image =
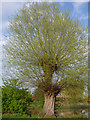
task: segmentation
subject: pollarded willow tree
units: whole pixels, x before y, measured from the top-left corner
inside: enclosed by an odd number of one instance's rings
[[[42,3],[44,2],[38,3],[36,2],[23,7],[22,9],[18,11],[14,18],[10,20],[9,31],[9,40],[5,48],[9,58],[7,67],[8,66],[9,66],[8,71],[12,71],[11,73],[11,77],[15,75],[20,80],[28,83],[28,85],[34,87],[38,88],[42,90],[44,94],[45,102],[43,108],[42,116],[54,116],[54,112],[55,98],[59,92],[60,93],[63,89],[66,90],[68,94],[69,93],[71,88],[76,90],[72,90],[74,94],[74,95],[78,95],[78,93],[84,93],[82,92],[81,92],[86,84],[85,76],[87,67],[86,65],[87,49],[86,47],[87,43],[87,31],[86,27],[81,24],[80,25],[79,19],[75,20],[71,17],[69,12],[61,10],[59,6],[58,8],[56,3]]]

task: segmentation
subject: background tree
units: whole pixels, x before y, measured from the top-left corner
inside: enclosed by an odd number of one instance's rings
[[[6,46],[5,47],[8,57],[8,71],[13,72],[10,74],[8,73],[8,77],[10,75],[11,78],[15,76],[25,83],[27,82],[29,86],[41,89],[42,92],[43,90],[45,102],[44,103],[42,117],[45,116],[54,116],[54,104],[56,95],[64,89],[68,91],[71,89],[76,93],[74,95],[78,94],[79,89],[76,92],[72,89],[79,87],[77,88],[82,88],[81,90],[84,90],[84,86],[86,85],[86,80],[84,74],[86,74],[87,65],[86,61],[87,53],[86,55],[87,49],[87,28],[80,23],[78,19],[74,19],[70,17],[69,11],[64,11],[59,8],[56,3],[39,3],[35,2],[37,3],[31,3],[29,7],[25,6],[20,10],[18,12],[10,21],[9,32],[9,40]],[[74,87],[71,88],[72,84]],[[72,70],[74,71],[72,75]]]

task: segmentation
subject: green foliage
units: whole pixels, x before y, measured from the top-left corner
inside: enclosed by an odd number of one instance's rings
[[[60,97],[56,97],[56,102],[61,100],[61,98]]]
[[[30,94],[27,94],[29,93],[25,90],[27,89],[19,89],[14,86],[12,86],[12,87],[8,85],[9,86],[3,86],[2,91],[2,112],[5,113],[19,113],[23,114],[27,113],[27,110],[29,109],[27,109],[30,104],[32,100],[32,98]]]
[[[72,69],[68,69],[66,72],[67,74],[67,78],[64,79],[65,83],[65,88],[62,93],[67,96],[68,96],[69,99],[71,103],[74,103],[75,101],[75,103],[79,101],[81,97],[82,98],[84,95],[83,94],[85,90],[85,86],[87,86],[88,80],[87,76],[88,78],[87,72],[88,74],[87,70],[87,66],[84,66],[84,63],[83,66],[83,70],[80,69],[82,69],[82,65],[81,68],[79,65],[73,68],[72,66]]]
[[[56,3],[41,2],[41,3],[37,2],[33,2],[31,6],[29,7],[25,6],[20,10],[18,12],[10,21],[9,28],[9,39],[7,43],[4,47],[7,55],[7,70],[9,71],[5,77],[18,78],[23,85],[26,84],[32,87],[37,88],[35,87],[40,88],[43,92],[47,92],[49,95],[54,94],[56,95],[63,90],[64,90],[66,95],[69,96],[69,100],[72,102],[76,102],[83,94],[85,87],[87,84],[87,36],[87,26],[83,26],[78,19],[74,19],[70,17],[69,11],[66,11],[59,9]],[[18,103],[17,103],[16,99],[12,100],[14,104],[14,110],[11,105],[8,109],[9,101],[12,106],[11,100],[11,94],[9,100],[6,100],[8,98],[5,98],[6,102],[6,107],[8,108],[3,107],[8,111],[17,111],[18,109],[21,113],[25,110],[26,111],[27,106],[23,98],[19,99],[15,93],[14,92],[13,98],[18,98]],[[34,105],[32,104],[35,108],[35,102]],[[5,93],[7,97],[9,96]],[[22,104],[21,108],[20,104]],[[43,106],[43,103],[39,103],[42,104]],[[16,88],[15,89],[17,92]],[[38,97],[37,100],[38,102]]]
[[[5,47],[6,52],[9,56],[8,57],[8,65],[6,66],[9,66],[8,70],[12,71],[12,74],[7,73],[9,74],[7,75],[12,77],[14,75],[18,77],[21,81],[29,82],[30,79],[30,85],[34,87],[36,86],[44,90],[48,90],[48,86],[53,83],[53,76],[54,72],[58,76],[54,81],[54,83],[58,84],[62,88],[63,84],[65,84],[64,79],[63,82],[58,81],[62,78],[68,77],[67,76],[67,70],[72,69],[72,65],[75,68],[80,64],[82,69],[83,67],[83,63],[85,67],[86,62],[84,61],[87,56],[86,51],[87,53],[87,27],[82,25],[77,18],[75,21],[74,19],[70,17],[69,11],[64,11],[57,7],[57,4],[53,3],[47,3],[40,2],[42,3],[31,3],[33,4],[29,7],[25,6],[20,10],[18,12],[10,21],[9,32],[9,40],[6,46]],[[15,70],[11,69],[11,68],[15,66]],[[75,83],[74,81],[73,84]]]
[[[43,109],[44,99],[44,93],[38,88],[34,91],[33,96],[35,99],[35,101],[37,101]]]
[[[33,101],[30,106],[29,109],[31,110],[32,116],[33,117],[35,115],[40,115],[41,110],[42,112],[44,101],[44,95],[42,91],[38,88],[33,92],[32,100],[33,98]]]

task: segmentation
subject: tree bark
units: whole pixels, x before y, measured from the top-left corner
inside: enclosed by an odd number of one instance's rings
[[[50,95],[49,93],[49,96],[46,92],[44,95],[44,102],[43,111],[41,116],[43,117],[47,117],[45,116],[50,117],[55,117],[54,111],[55,103],[55,95],[54,94]]]

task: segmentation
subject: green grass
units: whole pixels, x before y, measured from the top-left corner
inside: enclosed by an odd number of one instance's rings
[[[16,113],[18,114],[4,114],[3,113],[2,118],[32,118],[26,114],[20,115],[22,114]]]
[[[72,111],[75,110],[73,111],[82,110],[87,110],[88,109],[88,105],[68,105],[64,106],[66,105],[62,105],[60,106],[56,106],[55,111],[57,112],[58,111],[62,112],[60,111]]]
[[[22,115],[18,113],[14,114],[4,114],[3,113],[2,118],[37,118],[39,117],[39,114],[33,114],[32,117],[28,116],[30,115],[24,114]]]
[[[79,115],[75,114],[77,115],[73,114],[70,116],[66,116],[68,115],[63,116],[59,116],[56,118],[87,118],[87,116],[83,114]]]
[[[73,109],[75,110],[76,108],[76,110],[79,109],[88,109],[88,105],[74,105],[70,106],[70,109],[74,110]]]
[[[60,106],[57,110],[56,108],[56,112],[57,118],[69,118],[67,117],[72,118],[86,118],[88,117],[84,114],[82,114],[80,110],[84,110],[87,111],[88,106],[86,105],[72,105],[68,106]],[[23,114],[15,113],[17,114],[4,114],[3,113],[2,118],[39,118],[40,114],[39,113],[35,114],[34,114],[30,117],[29,115],[25,114],[21,115]],[[69,116],[67,111],[70,111],[71,112],[71,116],[70,114]],[[61,113],[64,113],[64,115],[61,115]],[[51,117],[47,117],[45,118],[49,118]]]
[[[26,114],[20,115],[22,114],[4,114],[3,113],[2,118],[39,118],[39,114],[35,114],[31,117]],[[62,116],[62,115],[57,116],[57,118],[87,118],[87,116],[83,114],[73,114],[70,116],[66,115]],[[47,118],[52,118],[50,117],[44,117]]]
[[[88,109],[88,105],[68,105],[64,106],[66,105],[60,105],[62,106],[57,106],[58,108],[63,109],[68,109],[68,108],[73,110],[74,109]]]
[[[31,118],[39,118],[40,115],[38,114],[33,114]]]
[[[84,114],[82,114],[82,110],[85,110],[86,113],[88,110],[88,105],[68,105],[64,106],[66,105],[62,105],[58,107],[55,109],[55,111],[57,118],[87,118],[87,117],[84,112]],[[64,115],[61,115],[62,114]]]

